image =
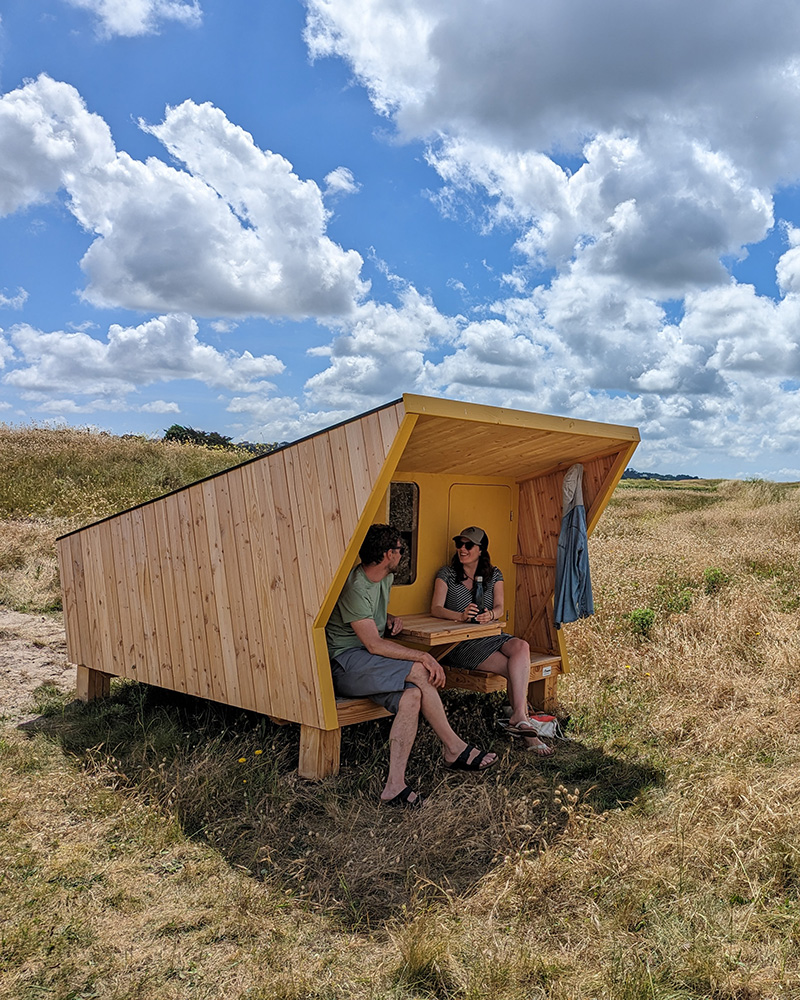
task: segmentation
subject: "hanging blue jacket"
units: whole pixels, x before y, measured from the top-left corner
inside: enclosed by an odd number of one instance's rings
[[[586,518],[582,492],[583,465],[577,464],[566,471],[563,488],[563,513],[557,551],[554,603],[554,624],[557,629],[563,624],[592,615],[594,610],[588,554],[588,544]]]

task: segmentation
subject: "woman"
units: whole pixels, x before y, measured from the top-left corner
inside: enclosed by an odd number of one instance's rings
[[[473,620],[482,623],[501,619],[504,613],[504,586],[502,573],[491,562],[488,537],[483,529],[472,525],[454,537],[456,552],[450,564],[437,572],[430,612],[435,617],[457,621]],[[554,750],[536,736],[536,730],[528,715],[527,695],[530,672],[530,650],[527,642],[508,633],[463,641],[444,660],[450,666],[499,674],[507,679],[508,694],[512,711],[507,728],[511,734],[524,737],[527,749],[541,756],[549,756]],[[480,611],[474,600],[476,577],[483,577],[484,609]]]

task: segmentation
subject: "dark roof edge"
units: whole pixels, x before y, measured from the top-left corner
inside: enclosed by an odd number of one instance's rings
[[[402,402],[402,396],[327,427],[281,446],[263,455],[257,455],[202,478],[150,499],[121,510],[58,536],[56,542],[116,518],[123,514],[142,508],[188,489],[202,483],[207,482],[224,475],[234,470],[255,462],[261,461],[290,448],[358,420]]]

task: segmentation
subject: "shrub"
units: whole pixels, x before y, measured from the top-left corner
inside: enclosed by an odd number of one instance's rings
[[[658,610],[671,614],[687,612],[693,603],[695,584],[687,577],[677,575],[671,572],[665,572],[661,577],[656,587],[655,600],[655,606]]]
[[[730,575],[719,569],[714,567],[709,567],[704,570],[704,587],[706,595],[713,595],[720,591],[724,586],[730,582]]]
[[[208,432],[177,424],[173,424],[165,430],[163,440],[193,444],[210,448],[233,448],[231,437],[214,432]]]
[[[627,617],[628,622],[634,634],[644,639],[648,639],[655,622],[655,612],[651,607],[633,609]]]

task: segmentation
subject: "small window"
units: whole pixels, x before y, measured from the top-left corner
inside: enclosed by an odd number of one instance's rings
[[[406,550],[395,574],[394,585],[410,585],[416,580],[418,526],[419,488],[417,484],[412,482],[391,482],[390,487],[389,510],[389,523],[398,529],[404,542]]]

